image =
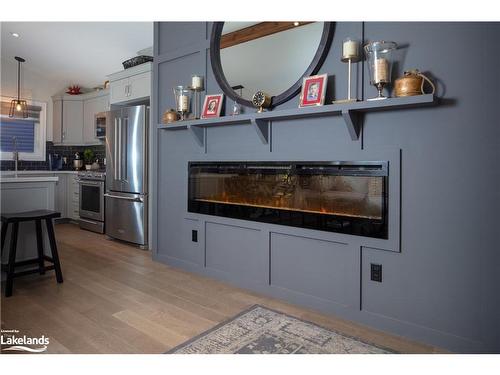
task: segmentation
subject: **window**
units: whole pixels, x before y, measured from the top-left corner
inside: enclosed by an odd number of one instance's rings
[[[19,160],[45,161],[46,131],[46,102],[28,101],[28,118],[8,118],[11,98],[6,97],[2,97],[0,109],[0,143],[1,159],[6,161],[13,158],[12,152],[15,150],[14,145],[14,136],[15,138],[16,147],[19,154]]]
[[[8,119],[0,118],[0,149],[5,152],[11,152],[15,151],[33,153],[35,140],[34,133],[35,124],[33,120],[27,121],[12,119]]]

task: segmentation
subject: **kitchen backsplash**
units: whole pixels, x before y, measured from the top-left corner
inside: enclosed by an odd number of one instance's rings
[[[73,170],[73,162],[75,153],[78,152],[83,159],[83,152],[85,149],[89,149],[93,150],[96,159],[98,159],[100,166],[103,167],[103,161],[105,157],[105,145],[81,146],[73,146],[55,145],[51,142],[46,142],[46,161],[24,161],[20,160],[18,163],[18,170],[49,170],[48,154],[58,154],[63,156],[61,157],[67,157],[67,164],[62,167],[63,170]],[[14,160],[1,160],[0,170],[14,170]]]

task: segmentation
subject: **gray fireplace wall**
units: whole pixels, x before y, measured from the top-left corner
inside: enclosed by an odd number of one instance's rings
[[[403,47],[398,52],[394,75],[399,77],[405,69],[417,68],[431,76],[438,86],[439,104],[431,107],[369,113],[364,117],[361,140],[352,142],[341,116],[273,122],[270,145],[263,144],[250,124],[207,129],[206,148],[199,147],[188,130],[154,130],[153,154],[156,162],[152,172],[155,183],[155,211],[153,215],[153,256],[155,260],[180,267],[399,335],[459,352],[500,352],[500,257],[499,253],[500,173],[500,125],[497,117],[500,56],[497,42],[500,37],[500,23],[337,23],[331,50],[319,73],[329,73],[329,98],[344,98],[347,91],[347,67],[340,60],[343,39],[348,36],[366,40],[393,40]],[[187,213],[187,163],[193,160],[388,160],[391,183],[389,191],[390,238],[386,241],[371,241],[360,237]],[[209,56],[211,23],[155,23],[152,113],[153,124],[158,124],[164,111],[175,106],[171,87],[181,84],[188,85],[193,72],[206,76],[206,94],[221,93],[212,73]],[[356,90],[360,100],[375,96],[376,90],[370,85],[366,64],[355,65]],[[370,281],[370,263],[382,264],[382,283]],[[297,107],[297,97],[273,110]],[[198,231],[198,242],[192,242],[192,230]],[[231,108],[232,100],[226,100],[226,108]]]

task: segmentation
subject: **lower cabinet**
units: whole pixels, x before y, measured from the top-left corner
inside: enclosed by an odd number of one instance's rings
[[[54,176],[58,177],[59,179],[56,184],[55,191],[55,210],[61,213],[62,218],[66,217],[67,207],[66,200],[67,181],[68,175],[60,173],[54,173]]]
[[[35,177],[58,177],[58,180],[55,185],[54,210],[55,210],[61,213],[61,219],[79,220],[79,201],[80,203],[78,177],[76,173],[49,171],[50,172],[36,173],[30,173],[26,176]]]
[[[70,174],[72,175],[68,175],[67,184],[67,211],[66,217],[73,220],[79,220],[79,186],[77,180],[77,175]]]
[[[60,179],[56,182],[55,195],[55,210],[61,212],[61,218],[65,219],[78,220],[79,218],[79,187],[76,174],[60,173],[56,172],[52,174]]]

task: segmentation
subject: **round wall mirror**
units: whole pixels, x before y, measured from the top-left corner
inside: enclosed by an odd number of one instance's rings
[[[299,93],[303,78],[317,73],[327,55],[334,33],[335,22],[215,22],[212,30],[210,54],[212,66],[216,80],[226,95],[243,105],[252,106],[251,100],[254,93],[258,91],[262,91],[272,96],[271,106],[276,106],[285,102]]]

